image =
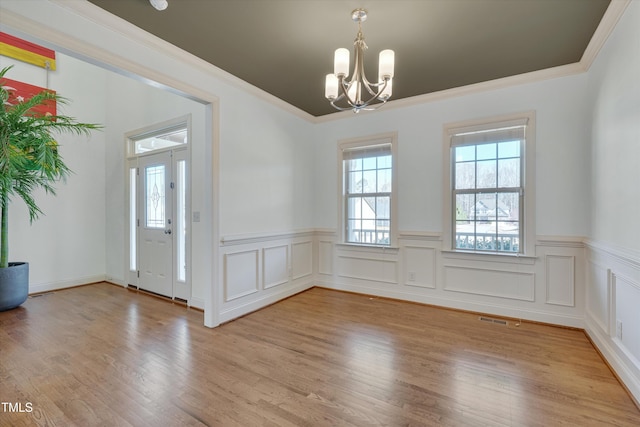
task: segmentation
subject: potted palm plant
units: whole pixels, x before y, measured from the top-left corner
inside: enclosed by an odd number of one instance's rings
[[[12,99],[11,94],[14,89],[5,84],[4,77],[11,67],[0,70],[0,101],[2,105],[0,112],[0,208],[1,212],[0,245],[0,312],[17,307],[25,301],[28,295],[29,283],[28,278],[29,266],[28,262],[9,262],[9,235],[8,222],[9,204],[13,197],[17,196],[23,200],[27,206],[31,222],[39,217],[42,212],[36,203],[33,194],[36,189],[43,189],[48,193],[55,195],[54,184],[65,179],[71,172],[61,158],[54,135],[68,133],[89,135],[91,130],[101,128],[98,124],[79,123],[74,118],[62,115],[44,115],[34,112],[34,108],[53,102],[64,104],[68,101],[51,91],[43,91],[27,99]]]

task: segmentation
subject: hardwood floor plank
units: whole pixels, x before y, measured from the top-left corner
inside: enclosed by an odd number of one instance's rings
[[[212,330],[202,326],[202,313],[105,283],[45,294],[28,300],[20,309],[0,313],[0,401],[33,404],[33,413],[0,412],[0,426],[334,426],[597,426],[640,426],[640,413],[582,331],[528,323],[503,325],[480,321],[477,315],[414,304],[315,288]]]

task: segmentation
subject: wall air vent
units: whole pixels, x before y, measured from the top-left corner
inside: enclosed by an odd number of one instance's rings
[[[480,316],[479,319],[480,320],[485,322],[498,324],[503,325],[508,325],[508,322],[506,320],[500,319],[496,319],[488,317],[482,316]]]

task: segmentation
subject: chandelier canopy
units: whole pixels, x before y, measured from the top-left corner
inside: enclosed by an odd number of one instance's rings
[[[392,80],[394,73],[394,51],[389,49],[381,51],[379,55],[378,83],[370,83],[365,76],[364,67],[364,52],[367,48],[362,31],[362,24],[367,18],[367,11],[363,9],[355,9],[352,13],[352,20],[358,23],[358,32],[354,44],[355,60],[353,73],[351,79],[347,80],[349,76],[349,50],[344,48],[336,49],[334,59],[334,73],[326,75],[325,90],[325,96],[330,102],[333,107],[339,110],[352,110],[356,113],[362,110],[374,110],[385,104],[392,94]]]

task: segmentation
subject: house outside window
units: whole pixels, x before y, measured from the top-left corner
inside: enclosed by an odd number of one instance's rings
[[[522,255],[532,253],[534,248],[533,217],[533,157],[533,131],[534,113],[466,125],[450,125],[445,128],[445,141],[448,160],[447,180],[449,185],[446,195],[447,217],[451,250]]]
[[[339,144],[339,157],[341,180],[341,220],[344,243],[387,247],[395,245],[396,235],[396,194],[395,161],[396,137],[394,133],[380,136],[344,141]]]

